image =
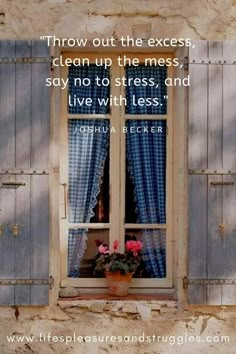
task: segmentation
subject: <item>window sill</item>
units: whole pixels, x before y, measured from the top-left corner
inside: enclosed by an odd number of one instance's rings
[[[98,300],[115,301],[119,300],[126,301],[172,301],[177,301],[175,294],[128,294],[128,295],[124,297],[120,296],[111,296],[107,294],[103,294],[99,293],[89,294],[84,293],[80,295],[72,297],[59,297],[58,301],[68,301],[89,300]]]

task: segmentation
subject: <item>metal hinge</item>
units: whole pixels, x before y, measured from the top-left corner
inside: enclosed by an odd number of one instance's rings
[[[184,58],[184,70],[188,70],[189,68],[189,59],[186,55]]]
[[[13,169],[1,170],[0,168],[0,175],[47,175],[49,174],[49,170],[47,169],[43,170],[41,169],[24,169],[26,170],[18,169]]]
[[[234,175],[236,174],[236,170],[232,170],[220,169],[216,170],[212,169],[189,169],[189,174],[194,175]]]
[[[186,289],[188,288],[188,285],[236,285],[236,279],[190,279],[185,276],[183,279],[183,288]]]
[[[4,57],[0,58],[0,64],[6,64],[23,63],[52,63],[53,57],[19,57],[11,58],[7,57]]]
[[[54,279],[51,275],[49,278],[50,279],[0,279],[0,285],[49,285],[49,288],[52,289],[54,284]]]

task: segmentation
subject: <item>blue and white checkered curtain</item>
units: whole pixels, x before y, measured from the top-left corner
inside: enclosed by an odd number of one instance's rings
[[[68,123],[69,141],[69,188],[68,192],[69,206],[69,223],[89,223],[92,216],[94,215],[93,210],[97,203],[97,197],[100,191],[100,184],[104,169],[104,165],[108,150],[109,133],[104,133],[103,131],[109,130],[109,121],[104,119],[103,120],[89,119],[70,119]],[[98,98],[105,98],[109,97],[109,87],[97,86],[95,80],[97,76],[101,79],[109,77],[109,72],[102,67],[98,67],[92,64],[89,66],[78,67],[72,66],[69,69],[69,94],[82,98],[92,97],[93,103],[91,107],[84,105],[77,105],[74,107],[69,107],[69,113],[74,114],[100,114],[107,113],[110,108],[98,105]],[[80,273],[79,269],[82,258],[86,249],[88,229],[77,229],[73,230],[69,230],[68,241],[68,277],[79,277]],[[89,78],[91,83],[89,86],[74,86],[73,82],[75,78]]]
[[[166,86],[164,82],[167,76],[167,67],[160,67],[139,65],[138,67],[132,66],[126,67],[126,77],[129,78],[152,79],[154,86],[149,85],[147,86],[137,86],[131,85],[127,87],[126,94],[127,103],[126,110],[126,114],[166,114],[167,110],[167,101],[165,97],[167,94],[167,90]],[[158,98],[159,105],[156,106],[152,105],[148,106],[144,105],[142,106],[136,104],[139,98],[154,98]],[[133,96],[137,97],[134,104],[133,100]]]
[[[96,66],[95,64],[91,64],[88,66],[69,66],[69,95],[73,98],[75,96],[80,98],[80,101],[83,98],[92,98],[93,102],[91,106],[85,105],[85,104],[73,106],[69,106],[68,110],[70,114],[109,114],[109,105],[99,105],[98,99],[108,98],[110,94],[110,86],[100,85],[101,80],[98,85],[96,80],[97,76],[100,80],[108,78],[109,78],[109,69],[107,69],[103,66]],[[78,80],[76,86],[75,83],[76,78],[77,79],[85,80],[83,85],[80,86]],[[89,81],[85,79],[90,79],[90,85],[87,86],[88,82]]]
[[[109,133],[102,133],[102,129],[109,129],[109,124],[108,120],[97,120],[93,119],[83,120],[70,119],[69,122],[69,194],[69,223],[89,223],[91,218],[94,214],[93,210],[97,203],[97,197],[100,191],[100,184],[104,169],[104,165],[108,149],[108,145]],[[87,233],[87,229],[81,230],[69,230],[68,253],[68,268],[70,277],[78,277],[80,263],[86,249]],[[93,127],[93,132],[88,132],[88,127]]]
[[[135,132],[137,127],[147,127],[149,133],[128,133],[126,138],[128,166],[134,185],[135,197],[137,207],[138,223],[158,224],[162,224],[166,223],[166,122],[159,120],[127,120],[128,132],[132,126]],[[166,248],[165,231],[157,230],[144,230],[143,235],[143,241],[144,245],[143,254],[146,269],[150,277],[161,278],[166,276]],[[166,73],[166,68],[147,68],[133,67],[132,70],[127,69],[127,78],[131,75],[134,77],[151,77],[160,75],[160,83],[158,93],[154,90],[149,90],[148,97],[156,97],[160,92],[165,93],[164,80]],[[127,107],[127,113],[144,114],[166,114],[166,106],[163,102],[163,106],[152,107],[151,113],[149,107]],[[127,96],[143,97],[143,87],[132,86],[128,88]],[[158,127],[162,127],[162,133],[150,133],[152,127],[155,127],[155,131],[158,131]]]

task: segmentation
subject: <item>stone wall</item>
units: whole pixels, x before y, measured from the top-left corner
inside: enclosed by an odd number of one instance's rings
[[[119,301],[96,300],[75,300],[73,301],[59,301],[58,304],[60,308],[68,312],[74,312],[75,308],[77,313],[89,312],[96,313],[104,313],[104,314],[116,317],[123,317],[132,319],[145,320],[154,320],[164,315],[167,320],[168,317],[173,318],[173,315],[177,313],[177,301],[165,300],[135,301],[117,300]]]
[[[236,39],[236,0],[230,0],[152,0],[0,0],[0,38],[37,38],[41,35],[50,34],[66,37],[83,37],[92,38],[96,36],[108,36],[135,35],[143,37],[151,36],[164,37],[186,37],[206,39]]]

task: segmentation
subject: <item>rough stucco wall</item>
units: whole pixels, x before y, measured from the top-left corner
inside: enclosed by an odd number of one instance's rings
[[[44,34],[54,34],[58,36],[83,37],[91,38],[95,36],[100,36],[104,35],[109,36],[114,35],[118,37],[122,35],[132,34],[132,26],[144,24],[150,26],[151,35],[161,37],[176,37],[187,36],[192,38],[213,39],[236,39],[236,0],[230,0],[118,0],[1,0],[0,7],[0,38],[36,38]]]
[[[44,312],[40,312],[39,309],[20,310],[19,320],[15,321],[14,309],[9,309],[2,311],[0,333],[0,352],[4,354],[27,354],[31,353],[40,354],[66,353],[71,354],[173,354],[178,353],[185,354],[194,353],[213,354],[217,353],[228,354],[235,354],[236,340],[235,341],[236,321],[236,313],[230,313],[225,310],[219,310],[212,313],[196,311],[176,314],[171,313],[163,315],[158,313],[155,319],[146,321],[138,320],[135,313],[123,313],[123,317],[116,314],[112,316],[98,311],[88,312],[82,308],[75,307],[71,304],[65,307],[49,308]],[[73,332],[78,336],[120,336],[140,336],[143,334],[151,336],[154,334],[157,336],[184,336],[186,332],[190,336],[199,336],[203,339],[209,336],[230,335],[230,343],[185,343],[182,345],[171,345],[165,342],[159,343],[89,343],[85,342],[81,343],[70,343],[66,345],[63,343],[18,343],[6,344],[6,335],[19,334],[33,335],[38,339],[40,333],[45,334],[49,333],[56,336],[73,336]]]

